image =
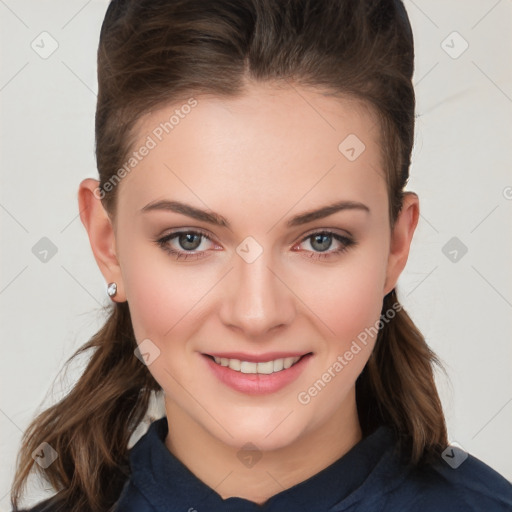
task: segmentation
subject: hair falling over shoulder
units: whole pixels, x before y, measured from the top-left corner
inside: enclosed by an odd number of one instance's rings
[[[152,390],[161,389],[148,370],[134,355],[136,344],[126,303],[116,303],[105,325],[84,345],[70,359],[90,350],[92,355],[82,375],[76,384],[62,400],[40,414],[31,424],[24,434],[19,458],[14,490],[20,491],[31,470],[36,468],[58,493],[59,502],[66,505],[65,510],[108,510],[117,497],[128,474],[127,447],[132,431],[142,420],[147,409]],[[33,461],[32,454],[42,442],[48,443],[58,454],[57,459],[45,470]]]
[[[101,29],[98,53],[98,96],[96,114],[96,156],[104,208],[114,217],[117,187],[102,187],[120,170],[133,142],[137,120],[154,108],[201,93],[227,97],[242,94],[247,81],[289,82],[321,89],[328,94],[354,98],[369,106],[379,118],[383,167],[386,173],[391,229],[400,209],[408,176],[414,136],[415,98],[412,82],[414,63],[413,35],[406,12],[401,0],[186,0],[113,0],[109,5]],[[10,499],[16,511],[29,475],[35,471],[57,491],[53,502],[67,512],[112,511],[125,479],[129,476],[128,444],[132,434],[145,415],[152,391],[161,389],[146,367],[134,355],[136,344],[127,303],[115,303],[104,326],[71,357],[90,352],[87,368],[66,396],[32,420],[23,438]],[[399,307],[394,318],[380,329],[375,349],[356,383],[357,407],[364,435],[385,423],[397,433],[409,460],[416,464],[438,455],[447,445],[446,425],[432,370],[437,360],[404,308]],[[58,457],[46,470],[35,464],[31,454],[45,441],[58,453]],[[383,299],[383,313],[399,303],[394,290]]]

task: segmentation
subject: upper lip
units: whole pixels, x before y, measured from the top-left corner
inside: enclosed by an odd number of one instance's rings
[[[308,354],[312,352],[286,352],[269,352],[261,354],[251,354],[239,352],[226,352],[204,353],[204,355],[208,355],[214,357],[224,358],[231,359],[236,359],[241,361],[256,362],[264,362],[283,358],[292,357],[300,357]]]

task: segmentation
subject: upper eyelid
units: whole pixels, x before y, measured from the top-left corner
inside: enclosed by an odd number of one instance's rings
[[[203,231],[202,229],[198,228],[179,228],[177,229],[169,232],[160,236],[159,235],[159,239],[163,239],[171,237],[174,235],[181,234],[186,234],[190,233],[199,234],[211,240],[213,239],[213,236],[208,233],[207,231]]]
[[[300,236],[302,241],[304,238],[308,238],[315,234],[319,234],[323,233],[334,234],[347,238],[353,238],[353,235],[348,231],[343,229],[337,228],[320,228],[316,229],[313,229]]]
[[[197,227],[184,227],[176,228],[171,228],[170,227],[171,231],[165,235],[160,236],[163,237],[178,233],[187,233],[194,232],[203,234],[210,238],[215,238],[214,234],[210,234],[208,230],[203,228]],[[339,233],[340,231],[345,233],[349,236],[353,236],[349,230],[343,228],[335,227],[315,227],[317,228],[312,228],[300,236],[304,237],[315,233],[322,232],[328,232]]]

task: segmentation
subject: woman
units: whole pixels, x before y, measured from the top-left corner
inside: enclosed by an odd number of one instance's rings
[[[63,400],[38,416],[26,432],[12,493],[14,510],[31,469],[42,474],[56,491],[55,496],[32,510],[42,511],[253,511],[511,510],[512,485],[485,464],[448,443],[444,417],[433,376],[434,355],[397,298],[396,283],[406,263],[419,214],[419,199],[405,190],[414,135],[413,38],[405,9],[399,0],[209,0],[115,0],[109,5],[101,31],[98,58],[99,87],[96,120],[97,161],[100,180],[84,179],[79,190],[80,215],[113,304],[107,323],[79,352],[91,352],[91,360],[79,381]],[[155,392],[163,391],[166,412],[131,449],[128,445]]]

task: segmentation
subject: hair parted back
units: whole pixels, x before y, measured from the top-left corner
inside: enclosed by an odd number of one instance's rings
[[[414,63],[413,35],[402,1],[398,0],[115,0],[109,4],[102,26],[98,54],[98,95],[96,117],[96,152],[103,206],[114,217],[117,187],[102,188],[124,163],[135,141],[137,122],[142,116],[162,106],[201,94],[230,97],[242,94],[250,81],[311,87],[328,94],[360,100],[378,116],[383,167],[388,187],[390,227],[399,213],[408,176],[414,136],[415,98],[412,82]],[[16,510],[31,471],[39,473],[56,491],[54,502],[67,512],[112,510],[129,472],[128,441],[147,410],[151,392],[161,388],[144,365],[134,355],[136,344],[127,303],[113,303],[106,324],[69,359],[90,352],[89,364],[73,388],[63,399],[38,415],[24,433],[11,494],[12,506]],[[391,426],[402,442],[403,452],[412,463],[422,463],[440,454],[447,444],[445,420],[434,380],[433,365],[439,363],[420,332],[399,303],[394,289],[384,298],[382,312],[395,311],[393,319],[382,324],[373,353],[357,381],[356,394],[359,417],[364,436],[383,424]],[[43,442],[49,443],[59,456],[46,470],[35,464],[31,454]]]

